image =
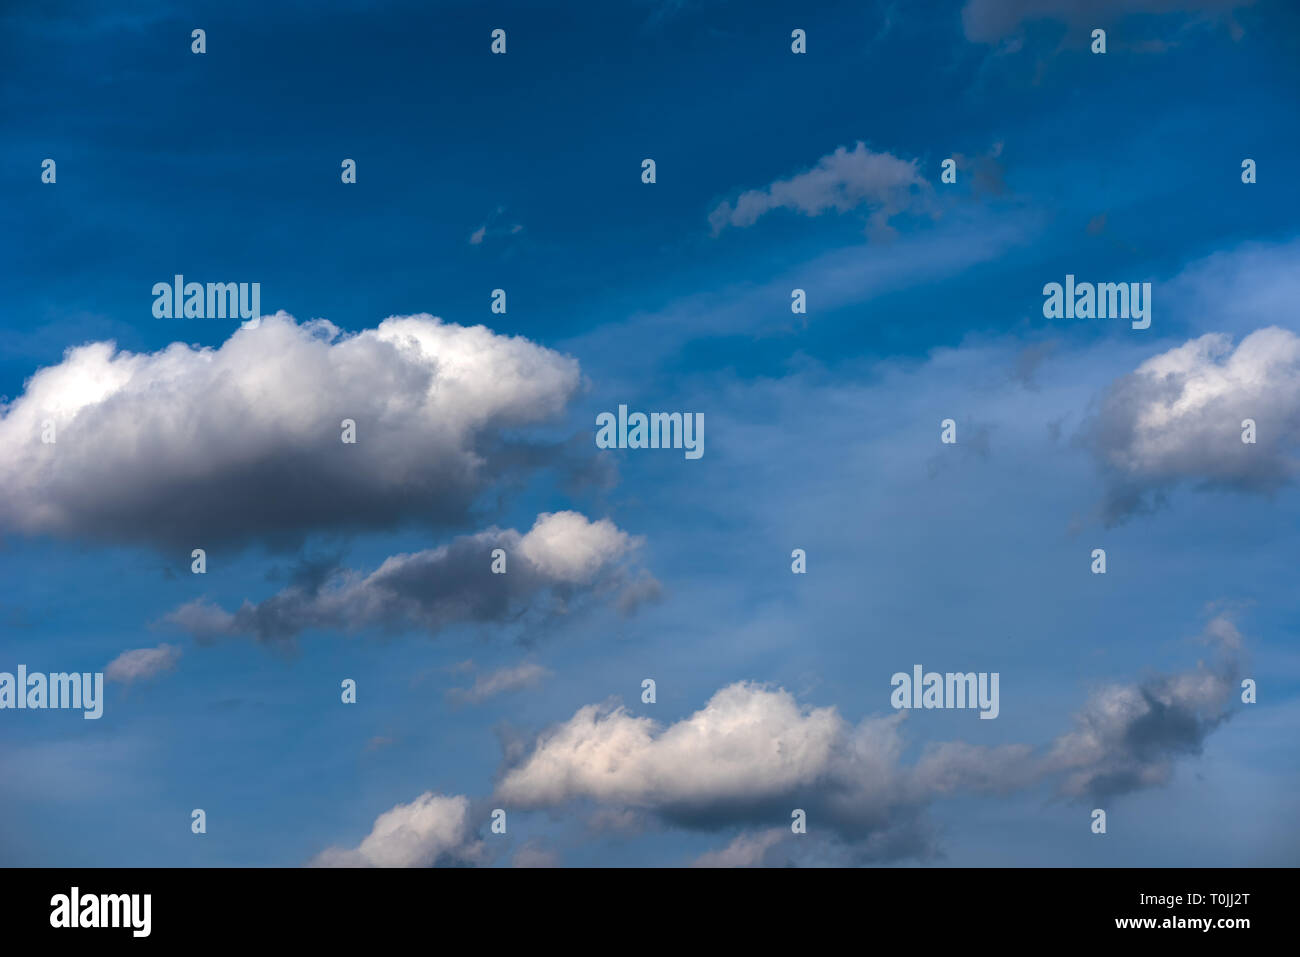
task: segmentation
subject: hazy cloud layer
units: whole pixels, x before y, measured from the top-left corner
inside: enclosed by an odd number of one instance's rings
[[[1111,29],[1119,18],[1131,14],[1157,14],[1184,13],[1196,15],[1228,13],[1234,9],[1249,6],[1253,0],[968,0],[962,11],[962,24],[967,39],[976,42],[993,43],[1019,31],[1026,22],[1048,20],[1063,23],[1074,29],[1101,27]]]
[[[385,319],[378,327],[347,336],[323,319],[300,324],[281,312],[254,329],[239,328],[218,348],[198,348],[178,342],[149,355],[120,351],[109,341],[69,348],[61,364],[36,371],[15,401],[0,407],[0,485],[0,528],[27,533],[201,547],[217,542],[299,537],[313,528],[380,528],[410,517],[459,523],[480,491],[505,475],[540,465],[535,449],[520,455],[501,439],[501,431],[540,422],[560,414],[579,384],[578,362],[521,338],[498,335],[481,326],[460,327],[427,315]],[[343,419],[356,421],[356,445],[341,442]],[[48,422],[56,429],[53,444],[41,441]]]
[[[1180,483],[1266,494],[1294,480],[1300,443],[1300,336],[1276,326],[1251,332],[1234,347],[1229,336],[1217,333],[1204,335],[1143,362],[1135,371],[1112,384],[1095,404],[1078,437],[1095,455],[1107,476],[1107,492],[1103,507],[1103,519],[1112,524],[1159,504],[1165,492]],[[1256,422],[1256,443],[1244,443],[1242,422],[1249,418]]]
[[[556,868],[562,865],[560,857],[554,850],[546,848],[534,841],[530,841],[522,846],[516,853],[511,863],[512,868]]]
[[[200,599],[181,606],[163,619],[202,640],[248,634],[263,642],[283,641],[311,628],[354,632],[371,627],[393,632],[416,629],[434,633],[454,623],[534,620],[568,612],[575,602],[591,597],[611,596],[622,605],[626,589],[638,596],[644,587],[644,570],[632,571],[627,561],[641,544],[606,518],[594,522],[573,511],[541,514],[528,534],[496,528],[457,539],[436,549],[392,556],[369,574],[339,568],[314,583],[294,584],[260,603],[246,602],[233,613]],[[505,549],[506,573],[492,573],[493,550]]]
[[[770,862],[773,849],[779,846],[792,832],[786,829],[771,828],[760,831],[747,831],[738,835],[722,849],[705,853],[695,860],[691,866],[703,868],[747,868],[765,866]]]
[[[471,688],[454,688],[448,692],[447,697],[452,703],[469,705],[478,704],[497,695],[535,686],[552,674],[548,669],[534,663],[525,662],[518,665],[499,669],[476,677]]]

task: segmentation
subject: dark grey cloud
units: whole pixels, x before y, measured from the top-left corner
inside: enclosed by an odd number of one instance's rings
[[[1011,380],[1029,391],[1039,391],[1040,386],[1036,376],[1043,363],[1057,351],[1058,343],[1054,339],[1027,345],[1016,354],[1012,367],[1009,373]]]
[[[233,613],[203,600],[187,603],[166,616],[163,623],[180,628],[202,641],[233,636],[251,636],[264,643],[286,642],[307,629],[323,629],[353,632],[372,628],[387,632],[422,630],[433,634],[452,624],[478,622],[529,623],[568,613],[575,603],[605,595],[622,602],[624,587],[640,592],[646,572],[632,569],[628,561],[640,543],[608,520],[590,521],[574,511],[542,514],[528,533],[496,529],[458,538],[440,548],[390,557],[369,574],[341,569],[291,585],[259,603],[246,602]],[[494,549],[504,549],[505,574],[492,572]]]
[[[1241,636],[1229,618],[1220,614],[1207,625],[1206,641],[1216,648],[1216,659],[1187,674],[1155,676],[1135,684],[1106,686],[1093,694],[1075,720],[1075,729],[1057,739],[1045,761],[1046,769],[1061,776],[1060,792],[1071,797],[1099,800],[1168,782],[1177,758],[1199,754],[1208,735],[1230,717],[1241,679],[1240,654]]]
[[[952,154],[957,169],[969,177],[973,196],[985,195],[1000,197],[1007,195],[1008,189],[1005,180],[1005,168],[1001,158],[1004,146],[1003,142],[996,142],[987,152],[973,156],[957,153]]]

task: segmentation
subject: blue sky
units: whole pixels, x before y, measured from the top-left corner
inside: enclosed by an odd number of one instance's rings
[[[641,1],[542,10],[531,4],[138,4],[114,14],[95,4],[10,4],[0,18],[0,177],[5,306],[0,313],[1,671],[103,671],[123,655],[98,722],[71,711],[0,711],[0,863],[26,865],[558,864],[1294,865],[1299,855],[1295,737],[1300,705],[1296,452],[1300,446],[1298,18],[1285,2],[1112,0],[1080,19],[1069,2],[802,4]],[[890,675],[925,669],[1000,673],[1001,714],[891,708]],[[1043,286],[1069,275],[1095,282],[1151,282],[1152,324],[1043,318]],[[594,416],[618,408],[703,414],[706,453],[596,448]],[[263,323],[153,317],[151,288],[178,273],[198,282],[260,282]],[[364,578],[397,556],[414,556],[400,582]],[[503,584],[487,570],[496,543],[512,556]],[[34,422],[55,416],[61,440],[42,448]],[[360,423],[355,447],[337,441],[342,415]],[[1260,422],[1257,445],[1237,441],[1244,415]],[[808,833],[790,833],[791,809],[808,810]],[[207,549],[207,574],[190,574],[193,547]],[[1107,834],[1089,832],[1091,809],[1107,810]],[[1240,679],[1258,682],[1258,703],[1240,702]],[[505,56],[488,51],[496,27],[508,31]],[[1088,51],[1095,27],[1108,31],[1105,55]],[[492,809],[507,810],[507,834],[489,830]],[[807,551],[807,574],[791,574],[792,549]],[[807,31],[807,54],[791,53],[792,29]],[[343,158],[357,161],[357,183],[339,181]],[[791,313],[792,289],[807,291],[807,314]],[[357,681],[357,703],[340,702],[342,679]],[[207,53],[191,53],[192,29],[206,29]],[[402,335],[438,343],[423,359]]]

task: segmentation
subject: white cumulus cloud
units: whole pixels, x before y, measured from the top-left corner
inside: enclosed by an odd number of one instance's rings
[[[399,804],[377,817],[370,833],[353,849],[329,847],[310,862],[315,867],[430,867],[436,864],[477,861],[482,855],[482,848],[470,825],[470,801],[464,796],[447,796],[426,792],[408,804]]]
[[[283,313],[264,318],[258,329],[237,329],[219,348],[200,348],[177,342],[155,353],[139,354],[120,350],[110,341],[69,348],[61,364],[36,371],[15,400],[0,407],[0,486],[0,528],[27,533],[171,545],[299,537],[314,528],[379,528],[412,517],[458,523],[485,487],[538,459],[513,453],[502,432],[558,417],[580,384],[578,362],[521,338],[498,335],[482,326],[461,327],[428,315],[386,318],[377,328],[346,335],[323,319],[301,324]],[[356,444],[341,442],[344,419],[356,422]]]
[[[1230,715],[1231,694],[1238,678],[1239,633],[1226,615],[1217,616],[1201,637],[1221,654],[1218,662],[1194,670],[1099,688],[1074,717],[1073,728],[1044,744],[977,745],[959,741],[930,743],[912,763],[904,763],[903,711],[848,724],[834,707],[804,707],[786,690],[743,681],[718,690],[700,711],[667,726],[612,704],[585,706],[508,759],[495,798],[522,808],[556,807],[575,801],[651,816],[669,825],[705,830],[768,825],[766,829],[742,832],[729,846],[699,859],[701,866],[762,866],[787,830],[771,827],[771,821],[788,821],[793,808],[803,809],[822,835],[832,835],[859,861],[928,857],[936,851],[934,832],[924,817],[927,806],[940,798],[986,794],[1011,794],[1049,781],[1067,798],[1093,800],[1165,783],[1177,758],[1198,753],[1206,736]]]
[[[1113,383],[1099,399],[1080,432],[1080,440],[1094,452],[1109,481],[1104,518],[1116,523],[1134,512],[1150,509],[1172,486],[1185,481],[1199,486],[1259,493],[1271,492],[1295,479],[1300,448],[1300,336],[1281,327],[1267,327],[1250,333],[1234,346],[1228,334],[1209,333],[1146,360],[1132,373]],[[1248,418],[1256,422],[1255,443],[1243,443],[1243,422]]]

